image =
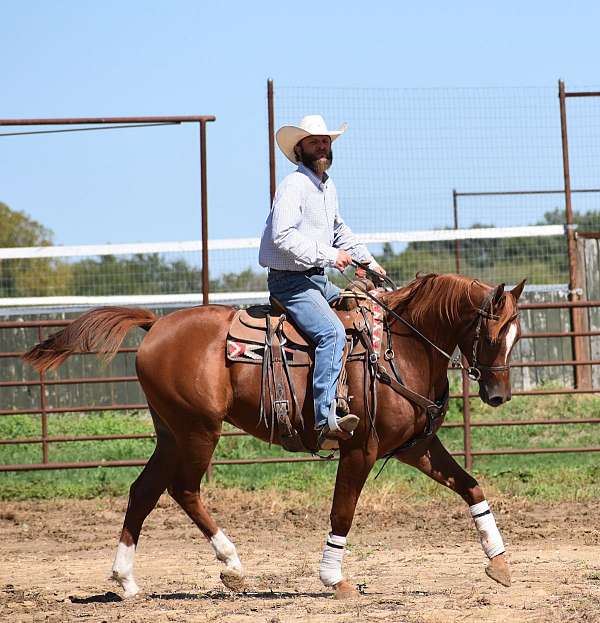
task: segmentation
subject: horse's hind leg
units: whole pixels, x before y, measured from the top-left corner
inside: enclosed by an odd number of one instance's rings
[[[470,512],[480,535],[481,544],[490,561],[485,571],[489,577],[506,586],[511,586],[510,571],[504,555],[505,550],[502,538],[482,489],[476,480],[460,466],[442,444],[438,437],[434,436],[424,453],[420,455],[410,453],[396,457],[400,460],[415,467],[434,480],[456,492],[462,497],[469,506]]]
[[[175,470],[176,462],[176,447],[175,440],[170,432],[160,420],[156,413],[151,410],[153,420],[157,435],[157,444],[155,450],[141,473],[131,486],[128,505],[114,563],[112,569],[112,578],[123,588],[125,598],[134,596],[140,591],[133,574],[135,551],[144,520],[154,508],[158,500],[171,480]]]
[[[212,431],[201,428],[194,430],[188,430],[184,438],[178,439],[181,454],[181,458],[174,475],[167,488],[169,493],[202,532],[212,546],[218,560],[225,563],[226,567],[220,575],[222,581],[230,590],[238,591],[242,589],[244,584],[244,572],[234,544],[225,535],[208,512],[202,501],[200,491],[201,480],[207,469],[220,435],[220,430]]]

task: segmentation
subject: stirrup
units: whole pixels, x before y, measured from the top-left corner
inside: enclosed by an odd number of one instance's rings
[[[317,439],[317,446],[318,450],[335,450],[339,449],[339,442],[350,439],[352,435],[352,432],[347,432],[340,429],[336,431],[331,431],[327,423],[319,431]]]
[[[349,414],[341,418],[336,418],[337,429],[332,430],[327,422],[320,430],[317,439],[319,449],[327,450],[336,449],[339,445],[339,441],[349,440],[352,436],[360,421],[358,417],[351,414]]]

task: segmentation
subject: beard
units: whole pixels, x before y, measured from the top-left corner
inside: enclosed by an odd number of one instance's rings
[[[324,157],[312,158],[305,154],[300,145],[299,147],[300,154],[300,159],[303,164],[312,170],[318,175],[321,176],[331,167],[333,159],[333,154],[331,148],[328,154]]]

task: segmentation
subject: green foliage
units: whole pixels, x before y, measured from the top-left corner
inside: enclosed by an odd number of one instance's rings
[[[541,238],[490,238],[459,241],[460,263],[460,273],[479,277],[484,274],[489,281],[517,280],[527,275],[530,283],[554,283],[568,281],[568,258],[565,236],[553,236]],[[456,240],[433,242],[411,242],[400,253],[394,253],[391,244],[384,244],[383,251],[377,258],[394,280],[402,283],[413,279],[416,272],[457,272],[456,257]],[[578,231],[598,231],[600,227],[600,211],[591,211],[583,213],[574,212],[574,220],[578,225]],[[556,209],[545,214],[544,219],[535,225],[549,225],[564,224],[564,210]],[[493,225],[475,224],[471,228],[493,228]]]
[[[119,258],[111,255],[98,258],[82,260],[71,265],[72,285],[71,293],[77,295],[114,295],[158,293],[166,294],[198,291],[201,287],[201,278],[199,269],[189,265],[184,260],[167,261],[155,254],[137,254],[130,258]]]
[[[65,272],[61,263],[53,259],[42,258],[33,260],[7,260],[0,262],[0,296],[30,296],[43,295],[56,284],[61,284],[68,280],[68,276]],[[29,217],[23,212],[11,210],[6,204],[0,202],[0,248],[5,248],[39,246],[48,246],[52,245],[53,232]]]
[[[210,280],[210,291],[215,292],[257,291],[263,291],[267,289],[267,282],[264,270],[259,273],[254,272],[250,267],[239,273],[225,273],[218,279]]]
[[[181,259],[169,260],[156,254],[138,254],[131,257],[106,256],[69,262],[54,259],[8,260],[0,264],[0,296],[42,296],[72,294],[77,295],[164,294],[193,292],[201,290],[201,268]],[[562,282],[568,280],[568,262],[565,237],[560,236],[540,238],[477,239],[460,241],[460,272],[491,281],[515,281],[527,276],[530,283]],[[414,278],[416,272],[457,272],[455,241],[411,242],[400,253],[395,253],[390,244],[384,244],[382,253],[377,258],[395,282],[404,283]],[[32,246],[52,244],[52,232],[20,212],[13,211],[0,202],[0,246]],[[265,271],[248,268],[238,273],[230,272],[210,280],[210,290],[214,292],[261,291],[266,289]],[[580,231],[597,230],[600,226],[600,211],[573,214]],[[564,211],[557,209],[546,214],[538,226],[564,223]],[[340,276],[332,277],[344,288],[347,282]],[[473,228],[492,227],[477,223]]]
[[[150,294],[167,294],[200,291],[202,283],[200,267],[191,265],[183,259],[169,260],[155,254],[136,254],[131,257],[104,256],[72,262],[50,259],[7,260],[0,264],[0,296],[105,295]],[[0,203],[0,247],[52,246],[52,232],[23,213],[11,210],[6,204]],[[255,272],[249,268],[239,273],[228,273],[210,281],[211,291],[237,291],[249,289],[266,290],[266,277],[263,272]]]
[[[37,246],[47,246],[52,245],[53,232],[36,221],[32,219],[23,212],[11,210],[6,204],[0,202],[0,248],[24,247]]]

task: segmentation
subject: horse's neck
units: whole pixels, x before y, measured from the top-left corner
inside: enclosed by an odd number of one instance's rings
[[[458,319],[452,320],[437,312],[432,308],[430,312],[426,312],[418,323],[409,321],[418,331],[431,341],[432,345],[423,340],[423,345],[428,353],[432,364],[430,383],[438,394],[444,390],[447,377],[448,358],[453,355],[459,341],[459,337],[465,330],[471,319],[469,314],[460,314]],[[448,355],[447,357],[438,351],[435,346]]]

